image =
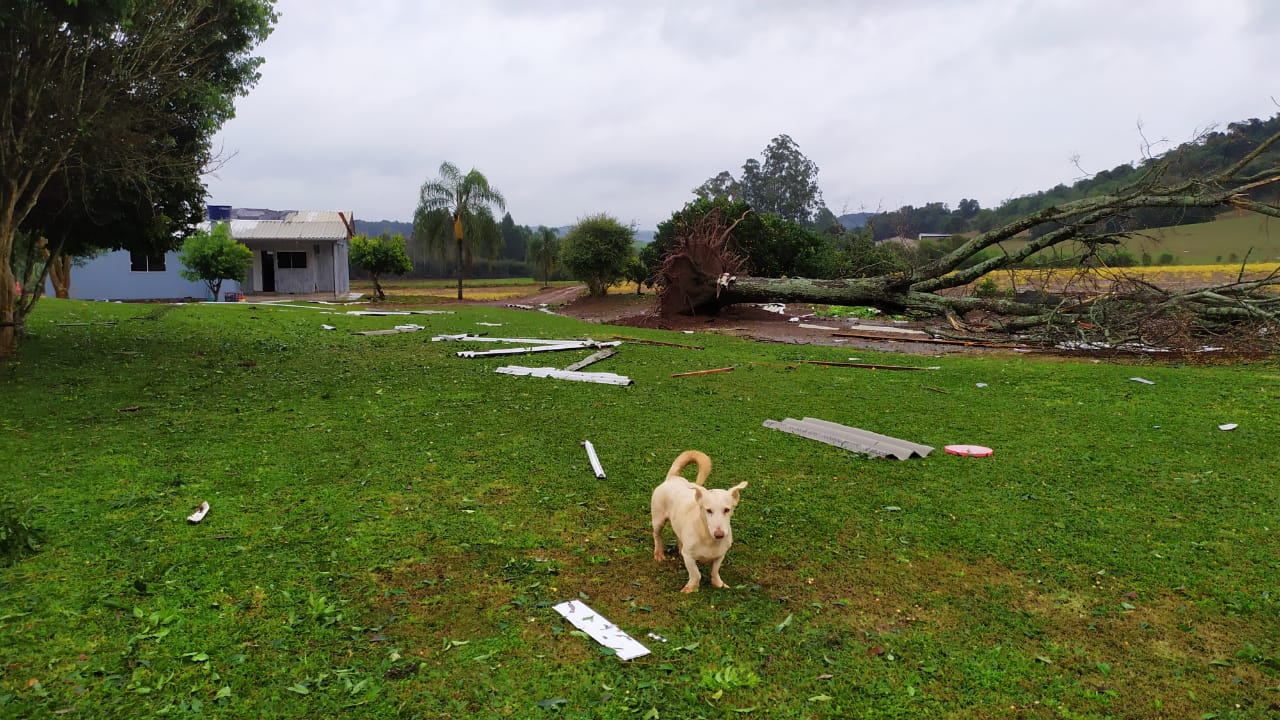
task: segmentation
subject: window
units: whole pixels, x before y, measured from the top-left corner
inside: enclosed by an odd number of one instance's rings
[[[305,252],[277,252],[276,254],[278,267],[284,269],[303,269],[307,267],[307,256]]]
[[[166,269],[165,258],[165,254],[155,255],[149,255],[145,253],[136,251],[130,251],[130,257],[131,271],[136,272],[164,272]]]

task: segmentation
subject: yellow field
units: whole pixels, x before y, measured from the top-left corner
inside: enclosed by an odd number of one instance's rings
[[[1001,289],[1014,287],[1019,290],[1048,289],[1061,289],[1067,286],[1086,288],[1109,284],[1126,279],[1136,279],[1163,287],[1176,288],[1205,287],[1222,284],[1236,280],[1242,275],[1241,265],[1206,264],[1200,265],[1140,266],[1121,268],[1025,269],[998,272],[989,275]],[[1246,264],[1243,269],[1243,280],[1257,280],[1280,271],[1280,262]]]

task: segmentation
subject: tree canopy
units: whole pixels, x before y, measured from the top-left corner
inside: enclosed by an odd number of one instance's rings
[[[452,240],[456,250],[457,298],[463,300],[463,276],[472,264],[474,254],[482,253],[489,257],[496,257],[502,249],[503,237],[494,216],[494,209],[505,210],[505,200],[499,191],[490,186],[488,179],[475,168],[464,174],[455,165],[446,161],[440,165],[437,178],[428,180],[421,186],[419,203],[414,216],[414,240],[423,243],[433,253],[441,255]]]
[[[356,235],[352,237],[350,247],[350,262],[368,273],[374,285],[375,293],[378,300],[385,300],[385,293],[380,282],[381,276],[388,274],[403,275],[412,271],[413,265],[408,255],[404,237],[399,233],[392,235],[385,232],[378,236]]]
[[[185,240],[182,246],[179,259],[184,267],[180,272],[181,277],[190,281],[203,281],[213,300],[218,301],[221,287],[224,280],[244,281],[252,265],[254,252],[233,238],[227,223],[217,223],[209,230],[198,230]]]
[[[797,143],[788,135],[783,134],[774,138],[762,153],[763,163],[753,158],[744,162],[740,176],[736,179],[727,171],[722,171],[692,191],[701,199],[721,198],[730,201],[743,200],[758,212],[774,214],[786,220],[804,224],[813,224],[819,211],[825,208],[821,191],[817,182],[818,166],[801,152]]]
[[[562,241],[561,262],[574,277],[585,282],[591,295],[597,297],[606,295],[609,286],[625,278],[629,261],[634,254],[633,245],[634,229],[624,225],[615,218],[607,214],[602,213],[581,218]]]
[[[44,272],[27,278],[25,295],[14,294],[13,248],[17,231],[48,238],[47,258],[103,247],[161,251],[178,246],[199,214],[205,191],[198,177],[211,160],[210,142],[214,133],[234,114],[234,101],[256,83],[261,59],[250,53],[270,32],[277,18],[271,0],[134,0],[130,2],[74,2],[45,0],[11,4],[0,12],[0,74],[6,81],[0,92],[0,306],[0,355],[7,353],[43,288]]]

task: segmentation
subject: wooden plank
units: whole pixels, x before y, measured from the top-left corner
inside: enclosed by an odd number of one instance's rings
[[[705,348],[698,346],[694,346],[668,342],[644,339],[618,335],[614,335],[613,339],[642,344],[658,346],[672,347],[695,350],[702,350]]]
[[[722,368],[703,370],[672,374],[671,377],[676,378],[709,374],[730,372],[736,369],[731,366]]]
[[[616,354],[616,351],[610,348],[606,348],[564,368],[567,371],[577,371],[594,363],[608,358]]]
[[[886,365],[846,362],[837,362],[806,360],[801,360],[802,363],[824,366],[839,367],[848,367],[881,370],[894,370],[911,371],[937,369],[936,367]]]

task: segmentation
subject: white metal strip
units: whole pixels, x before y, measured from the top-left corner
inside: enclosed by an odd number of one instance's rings
[[[649,654],[649,649],[585,604],[575,599],[555,605],[554,609],[577,628],[581,630],[601,644],[613,650],[621,660],[628,660]]]

